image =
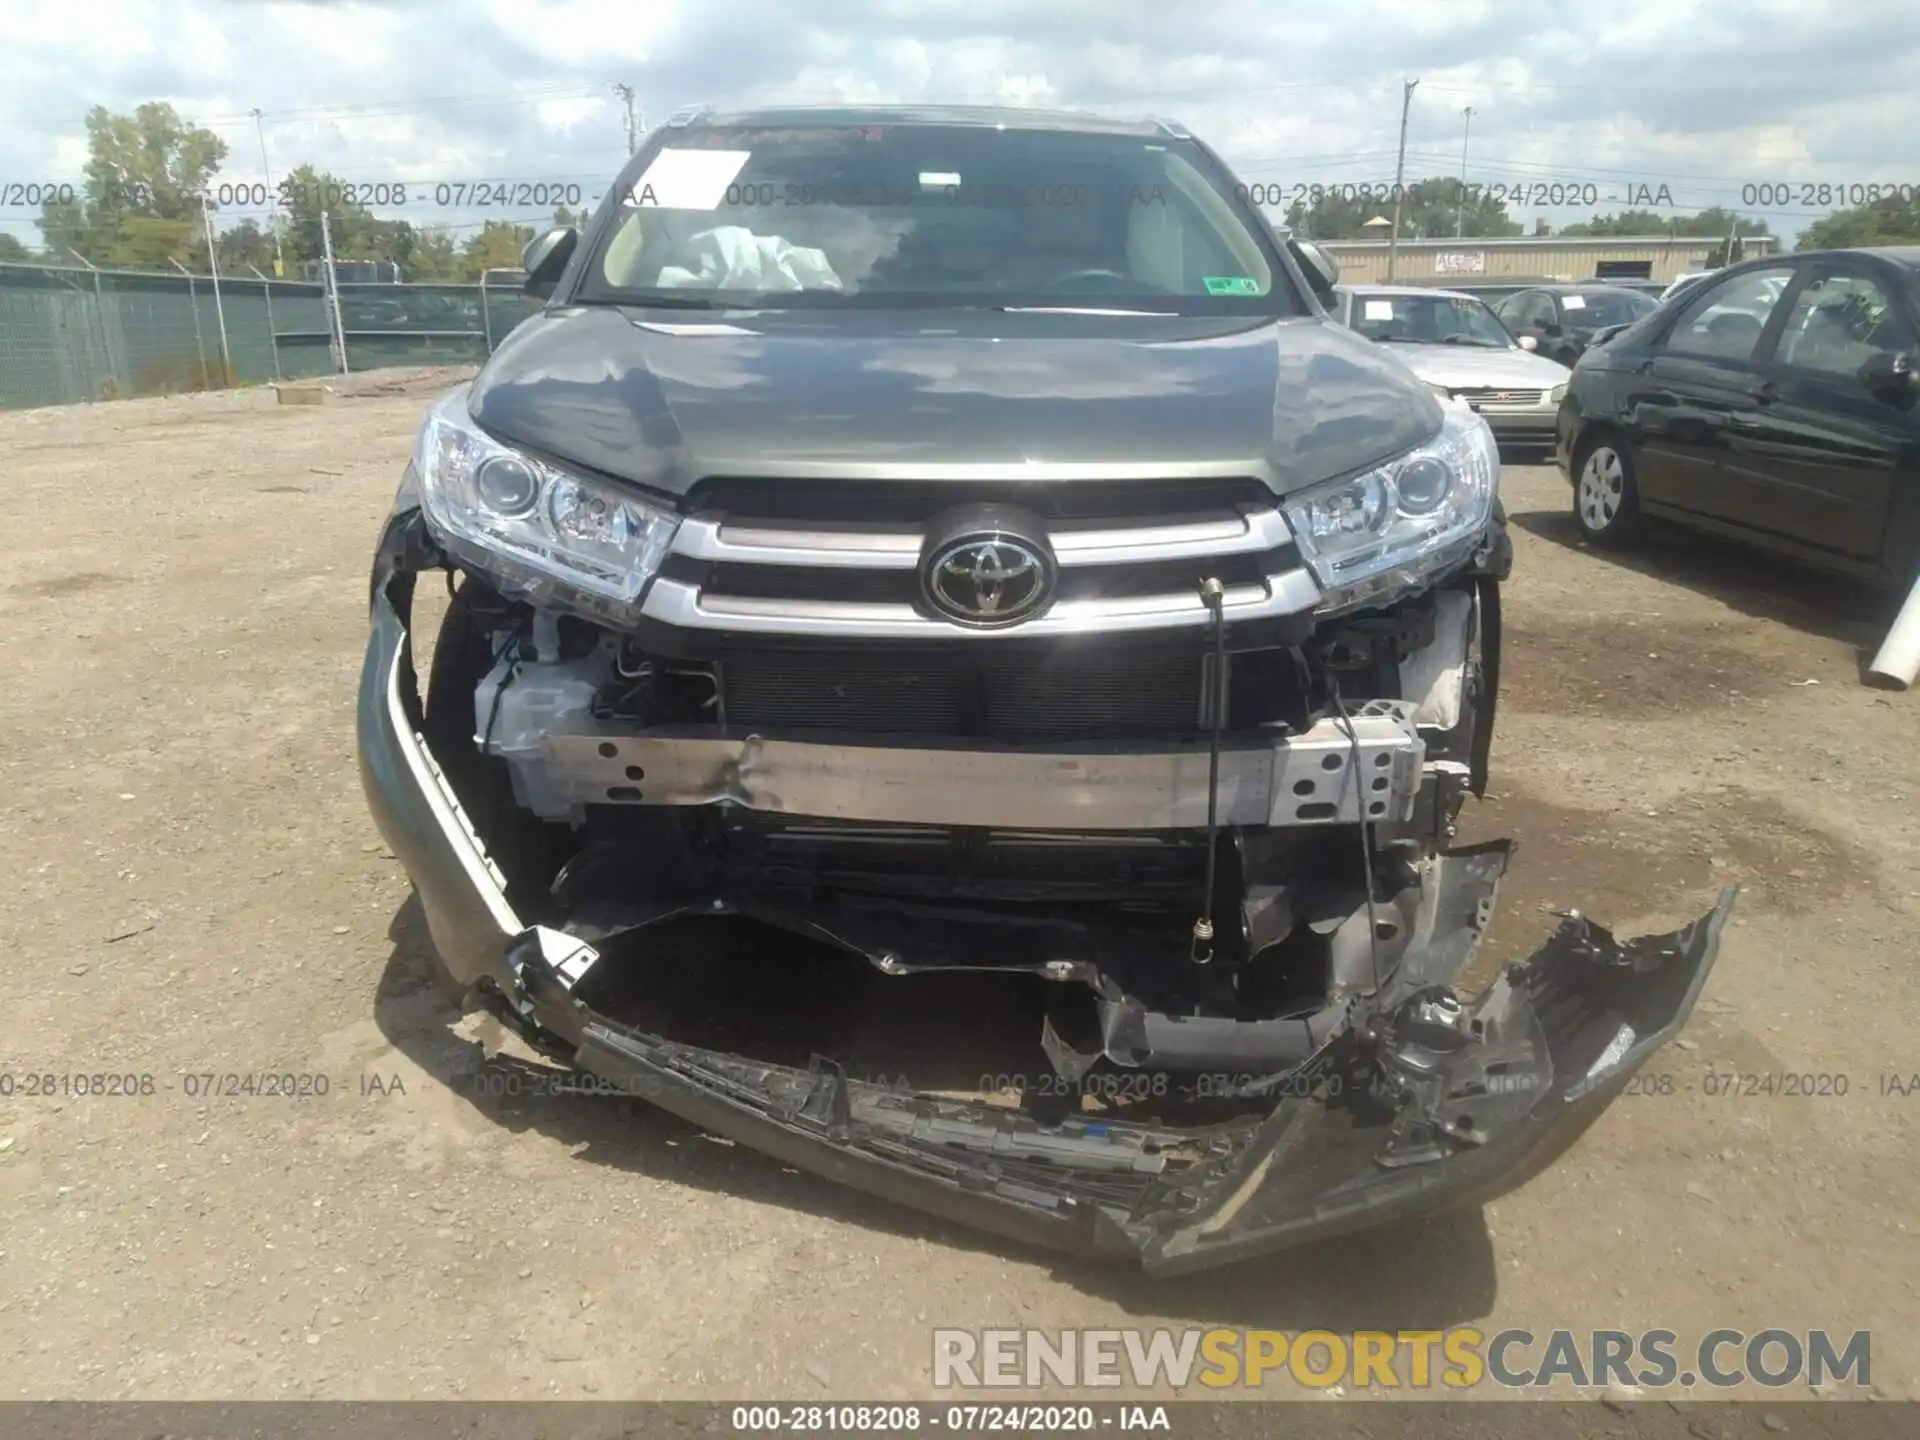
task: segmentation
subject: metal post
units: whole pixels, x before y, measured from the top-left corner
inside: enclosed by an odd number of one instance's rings
[[[480,297],[486,353],[490,357],[493,347],[493,340],[490,317],[490,308],[485,273],[483,272],[480,287]]]
[[[108,382],[116,391],[118,387],[118,362],[112,342],[112,335],[104,314],[104,302],[99,269],[69,246],[61,246],[64,250],[91,273],[95,301],[94,322],[99,326],[101,350],[108,372]]]
[[[203,336],[197,309],[197,294],[192,273],[170,256],[169,263],[187,277],[189,282],[189,298],[203,382],[203,389],[211,389],[210,376],[207,367]]]
[[[250,263],[248,267],[262,284],[270,346],[270,357],[275,382],[280,382],[283,378],[278,357],[277,339],[271,307],[271,294],[272,282]]]
[[[345,375],[350,373],[346,347],[343,317],[340,310],[334,257],[331,245],[329,214],[323,209],[320,213],[322,231],[326,302],[329,310],[333,341],[337,343],[336,354],[338,373]]]
[[[249,112],[256,122],[256,130],[262,158],[263,175],[271,204],[273,185],[264,137],[261,109],[255,107]],[[282,240],[283,223],[279,208],[275,205],[271,223],[274,231],[276,274],[285,274]]]
[[[1473,106],[1464,107],[1462,155],[1458,197],[1458,219],[1456,239],[1464,236],[1464,222],[1467,204],[1466,177],[1467,169],[1468,139]]]
[[[223,369],[223,387],[233,387],[237,379],[233,368],[224,318],[223,301],[220,288],[217,259],[217,248],[205,191],[201,194],[204,229],[209,247],[209,260],[218,329],[219,328]]]
[[[1390,283],[1395,279],[1401,214],[1407,131],[1411,97],[1420,80],[1414,79],[1403,84],[1403,103],[1395,181],[1392,223],[1386,280]]]

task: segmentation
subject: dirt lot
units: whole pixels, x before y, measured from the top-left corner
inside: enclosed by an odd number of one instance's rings
[[[1520,839],[1490,950],[1520,954],[1570,905],[1630,933],[1692,919],[1730,882],[1746,889],[1694,1026],[1660,1063],[1674,1092],[1624,1098],[1560,1166],[1486,1213],[1165,1285],[1006,1247],[839,1190],[621,1099],[486,1097],[477,1019],[458,1015],[431,983],[407,883],[369,823],[352,758],[352,697],[362,654],[369,552],[409,447],[422,400],[393,395],[290,408],[265,391],[0,415],[6,471],[0,641],[14,677],[1,691],[0,939],[11,1006],[0,1051],[5,1072],[153,1075],[151,1095],[0,1099],[0,1395],[100,1397],[892,1397],[929,1393],[932,1326],[1221,1324],[1289,1328],[1553,1327],[1871,1329],[1881,1394],[1920,1392],[1919,1101],[1883,1094],[1883,1076],[1918,1072],[1920,697],[1879,695],[1856,684],[1856,649],[1876,639],[1869,600],[1715,547],[1671,539],[1624,563],[1576,546],[1563,483],[1548,469],[1507,471],[1517,547],[1493,796],[1471,813],[1472,833]],[[324,1099],[189,1097],[186,1076],[214,1072],[325,1074]],[[1807,1098],[1702,1094],[1706,1072],[1844,1075],[1847,1094]]]

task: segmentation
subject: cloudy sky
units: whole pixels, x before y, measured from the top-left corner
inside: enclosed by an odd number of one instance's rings
[[[1214,144],[1245,179],[1291,185],[1392,180],[1403,79],[1418,77],[1409,126],[1408,178],[1458,173],[1468,105],[1467,177],[1485,184],[1595,184],[1603,213],[1666,185],[1678,214],[1720,203],[1764,219],[1787,236],[1829,208],[1799,203],[1798,185],[1920,184],[1920,30],[1909,0],[1349,0],[1304,6],[1236,0],[890,0],[391,0],[387,3],[243,3],[239,0],[0,0],[0,202],[21,183],[80,179],[86,110],[164,99],[229,142],[222,179],[250,182],[306,162],[359,182],[406,180],[422,198],[391,217],[470,226],[481,212],[433,204],[433,183],[497,179],[553,180],[598,195],[625,155],[624,105],[612,87],[630,85],[645,125],[684,105],[857,101],[1002,102],[1177,116]],[[36,205],[0,208],[0,230],[37,246]],[[1584,211],[1522,205],[1514,218],[1573,221]],[[1788,203],[1763,203],[1755,185],[1792,182]]]

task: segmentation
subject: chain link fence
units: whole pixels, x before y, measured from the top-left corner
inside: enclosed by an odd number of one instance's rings
[[[46,406],[310,378],[338,372],[324,284],[228,275],[206,276],[0,263],[0,409]],[[540,303],[509,287],[451,284],[341,284],[337,288],[347,370],[357,371],[395,366],[479,363]]]

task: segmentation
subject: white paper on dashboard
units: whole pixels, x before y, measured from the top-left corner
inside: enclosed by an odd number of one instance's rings
[[[1391,301],[1367,300],[1363,302],[1364,308],[1363,318],[1370,321],[1385,321],[1393,319],[1393,309]]]
[[[728,189],[752,154],[745,151],[668,148],[661,151],[634,185],[630,198],[635,205],[711,212],[719,207]]]
[[[1577,310],[1586,308],[1583,296],[1577,295],[1562,296],[1562,305],[1564,309]]]

